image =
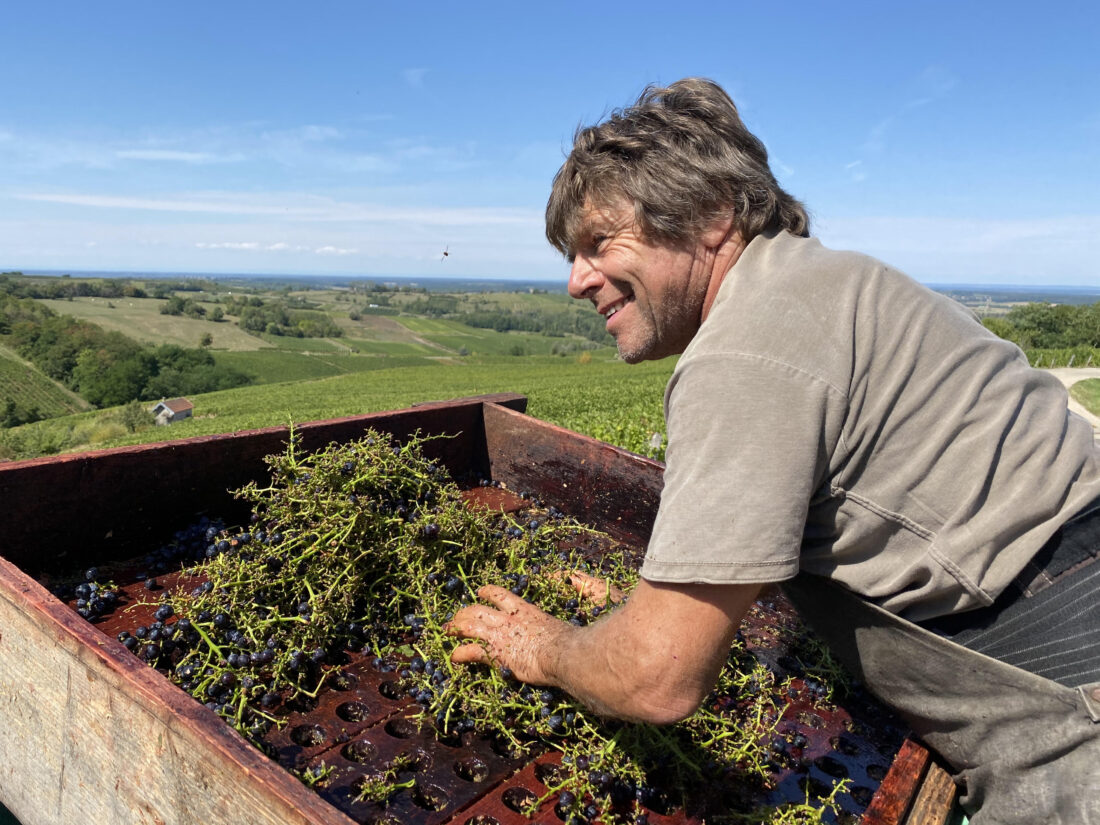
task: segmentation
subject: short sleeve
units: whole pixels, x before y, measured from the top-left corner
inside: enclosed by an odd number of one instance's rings
[[[767,583],[793,578],[799,570],[799,554],[811,495],[826,479],[830,458],[840,433],[847,404],[844,394],[826,381],[789,364],[752,354],[722,353],[681,360],[665,394],[668,441],[663,493],[641,575],[653,581],[684,583]]]

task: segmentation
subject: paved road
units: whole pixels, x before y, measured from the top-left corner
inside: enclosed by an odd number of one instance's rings
[[[1100,378],[1100,368],[1087,367],[1085,368],[1057,368],[1046,370],[1063,382],[1067,388],[1079,381],[1091,378]],[[1069,409],[1084,418],[1092,424],[1096,438],[1100,442],[1100,418],[1084,409],[1078,402],[1070,397],[1069,402]]]

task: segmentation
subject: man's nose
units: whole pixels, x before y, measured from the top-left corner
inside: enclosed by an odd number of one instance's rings
[[[601,274],[588,257],[578,255],[574,260],[571,270],[568,285],[568,294],[575,299],[581,299],[588,298],[591,291],[602,285],[603,279]]]

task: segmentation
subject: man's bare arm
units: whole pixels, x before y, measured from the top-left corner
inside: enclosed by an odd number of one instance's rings
[[[660,724],[675,722],[691,714],[713,687],[744,614],[758,593],[760,585],[714,585],[653,583],[641,580],[626,602],[605,618],[582,629],[557,620],[502,587],[486,586],[478,594],[493,606],[475,605],[458,611],[448,628],[453,635],[484,640],[459,646],[451,657],[455,663],[492,662],[512,670],[518,679],[534,684],[558,686],[601,715]]]

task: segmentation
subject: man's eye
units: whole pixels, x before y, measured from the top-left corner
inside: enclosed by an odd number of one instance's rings
[[[592,250],[598,251],[602,244],[608,237],[604,235],[596,235],[592,237],[591,244]]]

